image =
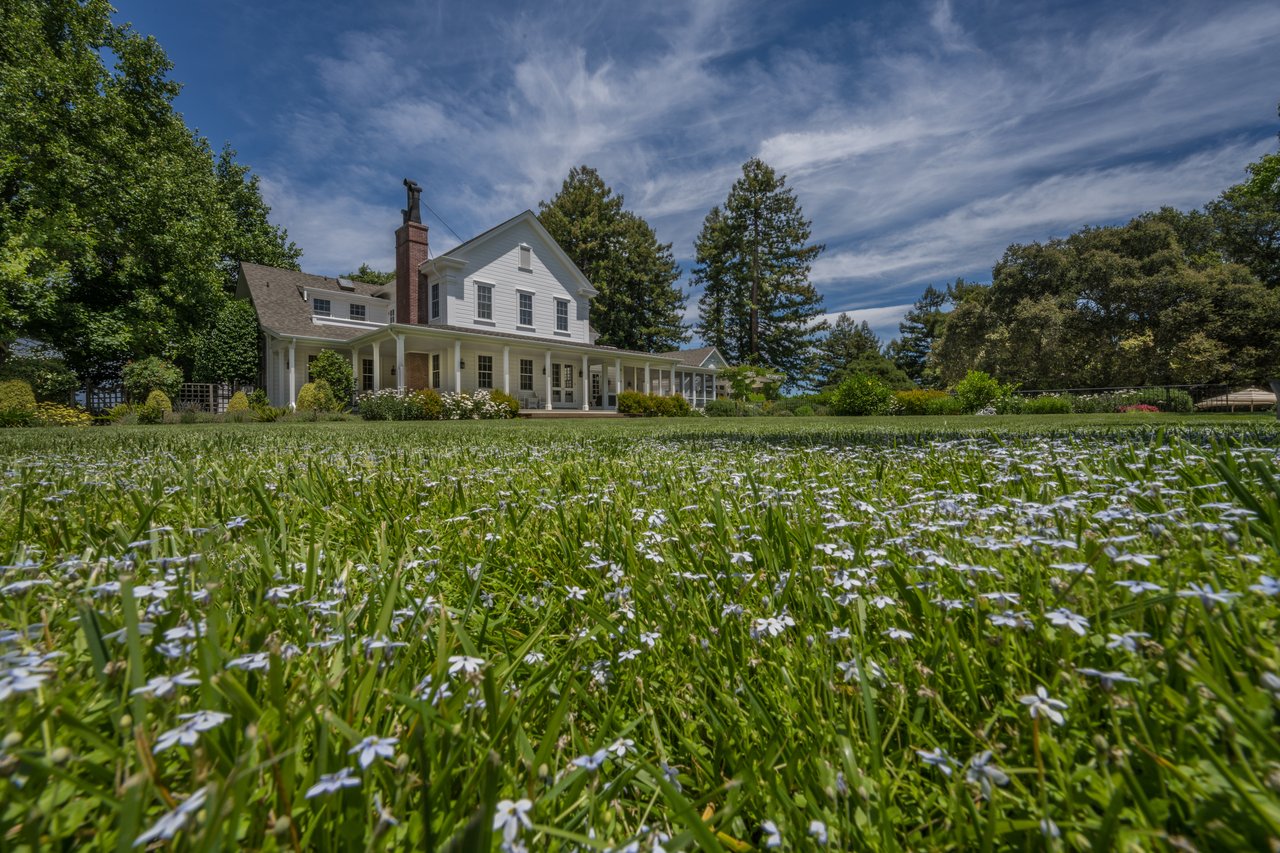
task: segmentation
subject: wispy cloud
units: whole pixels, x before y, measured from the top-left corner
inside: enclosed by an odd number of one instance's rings
[[[1244,164],[1273,145],[1274,81],[1280,78],[1280,8],[1272,4],[1174,5],[1049,7],[1017,16],[937,0],[905,11],[834,15],[823,4],[666,0],[649,4],[571,4],[468,13],[440,6],[421,21],[439,32],[432,38],[388,22],[349,31],[297,63],[310,78],[309,94],[279,112],[278,153],[261,165],[278,218],[307,251],[306,266],[330,273],[366,261],[389,264],[403,174],[423,181],[429,202],[464,238],[551,196],[572,165],[592,164],[688,263],[694,238],[709,207],[722,201],[746,157],[758,154],[788,176],[827,251],[813,271],[828,308],[895,311],[918,295],[923,283],[986,275],[1007,244],[1064,234],[1083,225],[1116,222],[1158,206],[1198,207],[1240,177]]]

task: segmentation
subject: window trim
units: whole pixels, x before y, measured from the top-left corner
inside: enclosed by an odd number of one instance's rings
[[[433,390],[441,388],[441,357],[439,352],[433,352],[431,355],[431,382]]]
[[[517,327],[522,328],[533,329],[535,320],[534,303],[534,292],[525,290],[517,290]],[[523,302],[527,298],[528,302],[528,321],[525,320],[525,308]]]
[[[429,316],[429,320],[436,320],[440,318],[441,303],[440,294],[440,285],[439,281],[433,281],[429,283],[429,307],[430,311]]]
[[[519,390],[529,392],[534,391],[534,360],[530,358],[521,358],[519,361]],[[526,364],[528,368],[527,374],[525,370]]]
[[[313,309],[313,316],[328,318],[332,318],[332,300],[327,298],[313,297],[312,301]],[[322,312],[321,308],[321,304],[325,305]]]
[[[518,250],[517,267],[519,271],[528,272],[532,272],[532,264],[533,256],[532,247],[526,243],[519,243]]]
[[[475,281],[475,319],[487,323],[493,322],[493,299],[495,287],[494,283],[483,281]],[[481,293],[487,294],[487,302],[481,299]],[[487,308],[487,315],[482,312],[482,308]]]
[[[362,391],[373,391],[375,383],[374,363],[372,358],[362,358],[361,365],[361,385]]]
[[[561,333],[567,333],[570,331],[569,326],[570,321],[569,310],[570,300],[562,298],[555,298],[555,331]],[[563,310],[563,326],[561,325],[562,315]]]
[[[477,387],[481,389],[492,390],[494,386],[493,354],[477,354],[476,358],[477,366]],[[487,384],[485,384],[485,374],[488,374]],[[487,371],[485,366],[487,361]]]
[[[356,321],[367,321],[367,306],[352,302],[349,306],[349,319]]]

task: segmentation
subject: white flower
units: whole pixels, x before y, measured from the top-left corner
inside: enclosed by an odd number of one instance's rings
[[[766,835],[765,839],[763,843],[766,848],[776,848],[781,846],[782,842],[781,834],[778,828],[774,822],[770,820],[766,820],[761,823],[761,829]]]
[[[349,755],[359,754],[358,761],[362,769],[368,768],[379,756],[387,758],[394,758],[395,754],[394,746],[398,743],[398,738],[379,738],[375,736],[370,736],[365,738],[348,751]]]
[[[1259,578],[1259,583],[1249,586],[1250,590],[1269,596],[1276,596],[1280,595],[1280,580],[1264,575]]]
[[[508,799],[501,800],[497,805],[493,821],[493,830],[502,832],[504,843],[509,845],[514,842],[521,828],[530,828],[532,824],[528,816],[533,804],[529,799],[522,798],[516,801]]]
[[[1068,707],[1066,703],[1050,697],[1043,685],[1039,685],[1034,694],[1021,696],[1020,702],[1028,707],[1029,713],[1033,719],[1044,716],[1056,724],[1063,724],[1066,720],[1060,712]]]
[[[622,758],[629,753],[635,752],[634,740],[628,738],[620,738],[608,747],[608,751],[618,758]]]
[[[358,787],[361,783],[360,777],[353,774],[352,768],[345,767],[334,773],[320,776],[316,784],[309,788],[304,797],[310,799],[325,794],[335,793],[346,787]]]
[[[815,819],[810,822],[808,833],[811,837],[815,838],[818,845],[826,845],[828,842],[828,835],[826,825],[821,821]]]
[[[1145,632],[1127,632],[1121,635],[1113,634],[1108,634],[1109,639],[1106,645],[1107,649],[1114,649],[1119,648],[1132,653],[1137,651],[1137,640],[1149,638],[1149,634]]]
[[[607,749],[602,748],[589,755],[583,755],[573,760],[572,764],[577,767],[593,772],[599,769],[607,759],[609,754]]]
[[[574,586],[566,586],[566,596],[567,600],[584,601],[586,596],[586,590],[580,587]]]
[[[192,815],[196,814],[203,805],[207,797],[207,788],[202,788],[194,793],[174,809],[159,818],[154,825],[136,838],[133,844],[134,847],[145,845],[157,840],[170,840],[184,827]]]
[[[895,627],[892,627],[882,633],[886,636],[894,640],[908,641],[914,639],[915,635],[911,632],[907,630]]]
[[[1046,613],[1046,617],[1052,624],[1062,627],[1067,627],[1078,635],[1083,637],[1087,632],[1090,623],[1086,618],[1065,608],[1059,608]]]
[[[1139,596],[1147,592],[1163,592],[1164,588],[1157,584],[1146,581],[1138,580],[1122,580],[1114,582],[1116,586],[1120,586],[1126,588],[1133,596]]]
[[[953,773],[953,766],[957,763],[945,751],[940,748],[936,748],[929,751],[920,750],[916,750],[917,755],[927,764],[937,768],[946,775],[949,776]]]
[[[1210,609],[1216,604],[1229,604],[1233,598],[1239,597],[1239,593],[1216,590],[1211,584],[1204,584],[1190,583],[1189,588],[1178,592],[1178,597],[1189,598],[1198,598],[1206,609]]]
[[[655,632],[645,632],[641,633],[639,638],[641,642],[652,648],[661,635],[660,632],[653,631]]]
[[[179,715],[179,719],[184,721],[181,725],[161,734],[157,739],[154,750],[157,754],[176,745],[193,746],[198,742],[200,732],[208,731],[230,718],[229,714],[218,712],[203,710],[192,713]]]
[[[143,687],[132,689],[131,695],[145,694],[157,697],[164,697],[172,693],[177,686],[193,686],[201,684],[199,679],[192,677],[196,670],[189,669],[172,676],[161,675],[151,678]]]
[[[1128,683],[1138,683],[1138,679],[1131,677],[1120,671],[1102,671],[1091,668],[1081,668],[1077,671],[1084,675],[1097,678],[1100,680],[1103,687],[1108,690],[1112,689],[1115,683],[1119,682]]]
[[[642,650],[637,648],[633,648],[621,652],[618,657],[619,661],[628,661],[637,657],[641,654]]]
[[[1008,783],[1009,777],[1001,769],[990,763],[993,754],[988,750],[971,757],[969,767],[966,773],[966,780],[979,784],[984,796],[990,798],[991,785],[1003,786]]]
[[[485,662],[483,658],[467,656],[451,656],[449,659],[449,674],[456,674],[460,672],[467,676],[473,676],[478,675]]]

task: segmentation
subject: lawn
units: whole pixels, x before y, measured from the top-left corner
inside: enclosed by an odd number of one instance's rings
[[[118,849],[581,849],[1265,849],[1280,838],[1280,649],[1280,427],[1273,416],[1124,416],[200,425],[0,432],[0,711],[0,847]]]

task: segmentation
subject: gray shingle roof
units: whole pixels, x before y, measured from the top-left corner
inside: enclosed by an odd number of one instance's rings
[[[285,336],[299,336],[344,341],[352,339],[366,333],[369,329],[313,323],[310,303],[303,300],[303,290],[317,291],[352,292],[341,287],[335,278],[241,262],[240,267],[241,281],[247,288],[258,314],[260,324],[273,333]],[[354,293],[388,299],[393,288],[353,281]]]
[[[705,360],[717,350],[712,346],[693,349],[672,351],[657,354],[667,358],[677,358],[685,365],[697,367],[702,365]]]

